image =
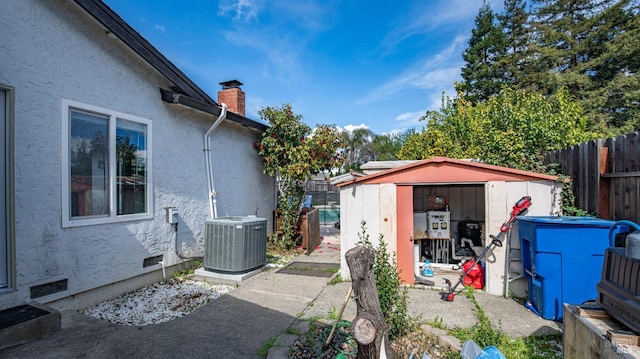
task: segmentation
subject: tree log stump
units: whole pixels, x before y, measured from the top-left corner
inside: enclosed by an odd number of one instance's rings
[[[346,252],[345,258],[350,271],[354,296],[357,306],[357,315],[353,322],[352,330],[352,334],[358,345],[358,351],[357,358],[378,359],[384,354],[388,358],[393,358],[393,354],[390,347],[388,335],[389,329],[381,309],[373,269],[375,257],[375,249],[363,246],[357,246]],[[383,339],[385,343],[385,354],[380,352]]]

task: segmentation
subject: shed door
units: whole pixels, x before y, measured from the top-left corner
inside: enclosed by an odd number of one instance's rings
[[[7,144],[6,136],[7,120],[7,94],[5,90],[0,89],[0,288],[8,287],[8,250],[7,223],[6,178],[6,162],[7,152],[6,148]]]

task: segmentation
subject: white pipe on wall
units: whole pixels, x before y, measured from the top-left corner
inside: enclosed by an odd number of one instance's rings
[[[210,135],[226,117],[227,113],[227,106],[225,103],[221,103],[222,110],[220,114],[216,120],[204,135],[204,145],[205,163],[205,167],[207,178],[208,190],[210,213],[210,218],[217,218],[217,193],[214,185],[211,160]]]

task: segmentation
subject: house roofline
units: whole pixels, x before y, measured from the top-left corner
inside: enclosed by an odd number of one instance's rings
[[[172,104],[177,104],[209,114],[216,116],[220,116],[221,112],[221,108],[217,105],[213,105],[193,98],[186,95],[164,89],[160,89],[162,101]],[[232,112],[227,112],[226,119],[237,124],[263,132],[269,127],[267,125],[250,119]]]
[[[111,33],[118,38],[166,78],[178,87],[181,91],[190,96],[199,100],[213,105],[217,105],[216,101],[210,97],[152,45],[101,0],[73,0],[83,9],[103,26]]]
[[[180,104],[212,115],[219,116],[221,112],[219,104],[189,78],[169,60],[101,0],[73,0],[78,5],[103,26],[106,30],[114,35],[168,80],[176,86],[176,91],[161,92],[161,99],[170,103],[176,103],[169,96],[180,95]],[[256,121],[228,111],[227,119],[238,124],[264,132],[269,126]]]

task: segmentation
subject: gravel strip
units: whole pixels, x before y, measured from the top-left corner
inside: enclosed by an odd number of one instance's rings
[[[230,285],[213,285],[188,279],[172,278],[121,296],[117,298],[97,304],[84,310],[84,314],[111,322],[116,324],[136,326],[143,326],[165,322],[185,315],[232,290]]]

